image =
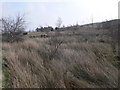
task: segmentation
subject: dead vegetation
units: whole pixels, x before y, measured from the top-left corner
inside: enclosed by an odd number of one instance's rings
[[[56,32],[48,32],[48,35],[52,35],[50,37],[46,38],[34,38],[32,39],[27,37],[27,39],[22,42],[17,42],[11,43],[3,42],[3,66],[10,72],[9,74],[11,78],[10,78],[9,83],[13,83],[8,87],[21,88],[116,88],[118,85],[118,61],[114,57],[113,46],[112,48],[111,41],[112,43],[111,37],[106,34],[110,32],[108,31],[100,30],[90,30],[92,31],[77,29],[79,30],[74,31],[74,32],[70,30],[66,31]]]
[[[2,32],[2,38],[3,36],[2,41],[11,43],[14,42],[23,41],[22,34],[23,36],[23,32],[25,35],[24,31],[25,33],[26,24],[25,17],[20,15],[19,13],[15,18],[11,17],[6,17],[5,19],[5,17],[1,19],[0,20],[2,24],[2,28],[0,28],[1,34]]]

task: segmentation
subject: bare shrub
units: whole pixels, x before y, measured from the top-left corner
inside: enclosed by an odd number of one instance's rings
[[[63,35],[59,32],[57,31],[55,31],[53,36],[52,36],[48,39],[47,43],[49,46],[50,47],[45,49],[49,52],[48,53],[47,56],[48,54],[48,59],[51,60],[57,56],[58,56],[59,51],[58,53],[60,47],[63,42],[63,40],[59,38]],[[48,46],[47,45],[47,47],[48,47]]]
[[[23,39],[21,38],[23,31],[24,33],[25,27],[25,21],[24,16],[22,16],[18,14],[15,18],[9,18],[11,17],[7,18],[3,18],[1,19],[2,21],[2,31],[3,39],[2,37],[3,41],[12,42],[16,41],[20,41]]]

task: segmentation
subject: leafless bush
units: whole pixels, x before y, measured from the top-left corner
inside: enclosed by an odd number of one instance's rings
[[[47,43],[50,47],[51,48],[46,48],[46,49],[48,52],[49,57],[48,55],[49,59],[50,60],[51,60],[55,57],[56,57],[59,52],[58,52],[60,47],[63,42],[63,40],[59,38],[63,35],[58,31],[55,31],[53,36],[51,36],[47,42]]]
[[[25,26],[26,28],[25,23],[25,21],[24,16],[22,16],[18,14],[15,18],[9,18],[11,17],[7,18],[3,18],[1,19],[2,23],[2,31],[1,29],[3,37],[3,41],[14,42],[14,41],[18,41],[22,40],[21,36],[24,31],[25,31]]]

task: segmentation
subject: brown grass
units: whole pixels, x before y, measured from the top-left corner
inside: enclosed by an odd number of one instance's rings
[[[3,54],[4,60],[11,74],[11,80],[12,84],[11,87],[18,88],[105,88],[110,87],[108,88],[113,88],[117,87],[118,83],[118,75],[117,77],[118,72],[117,68],[113,64],[113,55],[114,55],[112,47],[108,42],[99,42],[99,39],[108,39],[101,37],[102,34],[104,37],[104,32],[102,33],[99,31],[94,33],[94,31],[89,32],[85,31],[79,31],[81,35],[77,36],[75,35],[67,36],[67,32],[64,33],[62,32],[59,37],[46,38],[42,38],[26,39],[25,41],[21,42],[11,43],[13,44],[3,42]],[[56,46],[61,42],[62,40],[62,42],[56,50]],[[97,32],[100,36],[96,38],[96,34]],[[84,40],[82,39],[86,38],[89,40]],[[108,38],[110,41],[109,37]],[[52,59],[51,57],[52,54]]]

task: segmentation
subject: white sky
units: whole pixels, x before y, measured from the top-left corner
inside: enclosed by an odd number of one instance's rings
[[[10,16],[14,16],[18,13],[25,14],[26,18],[26,19],[28,22],[28,29],[32,29],[32,30],[41,25],[44,26],[50,25],[51,26],[55,27],[56,23],[58,17],[61,17],[63,22],[62,24],[66,26],[68,25],[72,25],[77,23],[77,21],[79,25],[84,24],[90,23],[92,22],[92,18],[93,18],[93,22],[98,22],[107,20],[116,19],[118,18],[118,1],[120,0],[3,0],[5,1],[1,0],[0,7],[0,18],[1,16],[5,17]]]

